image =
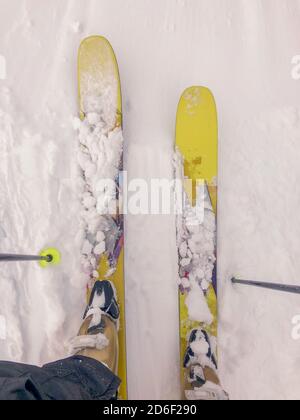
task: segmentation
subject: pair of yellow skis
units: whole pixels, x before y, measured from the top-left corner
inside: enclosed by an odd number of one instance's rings
[[[205,181],[208,186],[212,203],[215,211],[217,206],[217,191],[216,187],[217,167],[217,116],[214,98],[208,89],[199,87],[193,87],[185,91],[180,101],[177,115],[176,138],[176,146],[184,158],[184,164],[185,176],[192,180],[194,185],[200,180]],[[104,37],[94,36],[84,40],[80,46],[78,64],[80,114],[83,119],[85,112],[84,99],[89,95],[94,94],[93,89],[102,84],[96,81],[115,78],[118,87],[115,92],[115,98],[111,98],[115,101],[116,117],[116,126],[122,126],[122,110],[121,87],[117,61],[112,47]],[[120,346],[119,365],[119,376],[122,381],[119,395],[122,400],[127,399],[126,348],[125,303],[124,270],[124,249],[119,256],[116,273],[109,279],[116,285],[121,312],[119,339]],[[180,293],[180,330],[181,358],[183,367],[183,359],[187,346],[187,329],[206,327],[199,323],[190,323],[188,316],[188,312],[185,302],[185,295]],[[217,330],[217,298],[212,286],[207,296],[208,303],[215,320],[209,332],[216,336]],[[99,278],[103,280],[109,264],[108,257],[103,257],[99,269]],[[184,390],[184,378],[185,370],[182,366],[182,384]]]

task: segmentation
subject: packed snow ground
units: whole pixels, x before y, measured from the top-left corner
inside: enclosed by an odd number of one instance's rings
[[[300,0],[292,0],[56,0],[0,0],[0,54],[6,60],[6,79],[0,71],[0,221],[0,251],[36,252],[48,245],[57,246],[63,253],[63,264],[53,271],[42,271],[35,265],[0,265],[0,358],[40,364],[65,356],[65,344],[77,332],[84,304],[85,282],[80,274],[79,247],[75,241],[79,220],[78,198],[76,194],[76,136],[72,127],[73,118],[77,113],[76,57],[80,39],[91,34],[102,34],[111,41],[119,61],[123,89],[126,154],[126,166],[130,178],[171,178],[176,107],[180,95],[186,86],[202,84],[210,87],[216,97],[220,122],[219,235],[220,368],[224,385],[232,399],[300,399],[300,341],[292,339],[292,318],[300,313],[300,297],[255,289],[232,287],[229,281],[232,275],[299,285],[300,261],[299,247],[300,111],[299,101],[300,81],[292,77],[292,58],[300,54],[299,26],[300,20]],[[177,278],[175,219],[168,216],[128,216],[126,223],[126,259],[129,390],[131,399],[174,399],[179,397]]]

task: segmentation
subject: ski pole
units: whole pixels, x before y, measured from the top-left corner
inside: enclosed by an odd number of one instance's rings
[[[300,287],[298,286],[284,285],[282,284],[268,283],[256,281],[242,280],[234,278],[231,279],[232,283],[235,284],[250,286],[268,289],[283,292],[296,294],[300,294]]]
[[[16,262],[35,261],[44,261],[50,263],[53,259],[52,255],[42,256],[23,255],[9,254],[0,254],[0,262]]]
[[[7,254],[0,254],[0,263],[3,262],[28,262],[32,261],[39,262],[42,268],[43,267],[44,268],[50,265],[58,265],[60,262],[61,257],[59,251],[53,248],[48,249],[44,250],[39,254],[41,255],[29,255]]]

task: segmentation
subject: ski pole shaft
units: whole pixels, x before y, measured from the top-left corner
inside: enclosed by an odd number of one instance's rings
[[[232,280],[232,284],[236,284],[249,286],[263,288],[277,291],[296,294],[300,294],[300,288],[299,286],[295,286],[279,284],[271,283],[267,283],[256,281],[242,280],[234,278]]]
[[[36,261],[45,261],[49,263],[51,262],[53,258],[51,255],[43,256],[20,255],[8,254],[0,254],[0,262],[17,262]]]

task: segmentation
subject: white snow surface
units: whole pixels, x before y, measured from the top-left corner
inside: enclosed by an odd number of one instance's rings
[[[181,93],[189,85],[206,85],[214,92],[218,107],[220,131],[220,154],[218,228],[219,296],[220,312],[219,345],[220,372],[223,385],[233,399],[300,399],[300,342],[292,338],[292,318],[300,314],[300,300],[297,296],[230,285],[231,276],[299,285],[300,261],[299,248],[300,110],[299,101],[300,81],[292,64],[300,53],[299,25],[300,21],[300,0],[46,0],[0,0],[0,64],[6,63],[6,71],[0,70],[0,252],[37,252],[46,246],[55,246],[62,251],[63,263],[53,270],[42,270],[35,264],[0,264],[0,359],[42,364],[64,356],[67,342],[78,331],[85,301],[85,280],[80,273],[80,246],[75,240],[80,222],[80,204],[76,191],[77,162],[76,157],[77,137],[71,124],[77,113],[76,57],[80,39],[91,34],[107,36],[115,49],[121,72],[124,108],[125,165],[130,179],[171,178],[176,107]],[[174,216],[141,216],[126,217],[126,261],[128,376],[130,399],[179,399],[179,361],[176,234]]]

